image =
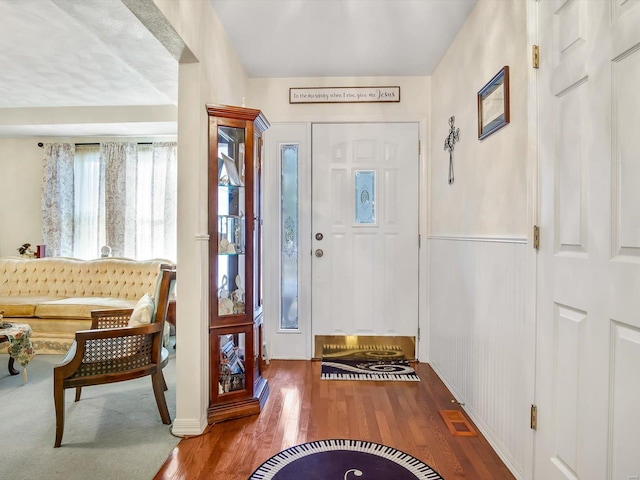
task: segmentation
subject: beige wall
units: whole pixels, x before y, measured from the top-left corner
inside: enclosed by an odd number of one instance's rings
[[[526,40],[526,2],[519,0],[480,0],[432,76],[432,129],[430,191],[431,235],[493,236],[526,237],[527,194],[526,173],[527,149],[527,104],[529,56]],[[510,69],[510,124],[480,142],[477,133],[477,92],[506,64]],[[448,185],[448,153],[443,148],[449,129],[448,120],[453,114],[456,118],[455,125],[460,128],[460,141],[455,145],[454,156],[455,183]]]
[[[36,139],[21,139],[19,140],[0,140],[0,256],[18,255],[17,248],[25,243],[31,243],[34,250],[36,245],[42,243],[41,197],[42,155],[42,148],[38,148]]]

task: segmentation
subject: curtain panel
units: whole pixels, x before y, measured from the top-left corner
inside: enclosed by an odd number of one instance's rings
[[[112,248],[112,255],[119,257],[135,258],[135,248],[136,236],[130,232],[135,231],[136,191],[138,174],[137,169],[137,163],[138,147],[137,143],[102,143],[100,151],[101,162],[105,165],[104,185],[105,193],[104,215],[105,219],[106,245]]]
[[[53,256],[73,256],[74,228],[74,157],[75,145],[66,143],[44,144],[43,175],[41,194],[41,208],[43,229],[42,234],[43,242],[47,247],[47,254]]]

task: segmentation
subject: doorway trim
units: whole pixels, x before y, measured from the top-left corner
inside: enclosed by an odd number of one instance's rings
[[[536,334],[537,330],[537,296],[538,258],[537,251],[534,247],[534,227],[539,224],[539,153],[539,102],[538,93],[539,83],[537,67],[530,66],[528,74],[527,117],[528,127],[527,188],[527,222],[528,228],[527,243],[531,247],[527,249],[526,264],[526,295],[525,324],[528,330],[526,336],[530,340],[525,346],[525,358],[529,359],[526,370],[527,380],[526,385],[531,389],[527,393],[531,401],[531,411],[534,411],[536,400],[537,346]],[[533,46],[539,45],[538,30],[538,12],[539,4],[537,0],[527,2],[526,7],[527,29],[527,44]],[[530,480],[534,479],[535,451],[535,431],[532,426],[525,451],[524,460],[524,480]]]

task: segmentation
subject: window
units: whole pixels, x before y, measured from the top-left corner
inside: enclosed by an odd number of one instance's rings
[[[355,222],[356,225],[367,224],[376,224],[375,207],[375,195],[376,171],[357,170],[355,173],[355,196],[354,200]]]
[[[298,185],[298,144],[284,144],[280,146],[281,177],[281,300],[280,330],[299,330],[298,311],[298,231],[299,226],[298,219],[298,202],[299,198]]]
[[[61,183],[73,186],[73,201],[68,203],[47,199],[51,193],[45,190],[43,194],[43,205],[50,206],[51,211],[43,210],[43,239],[47,234],[59,237],[67,235],[66,230],[48,222],[52,218],[64,226],[72,222],[70,238],[52,238],[50,243],[61,246],[52,255],[71,255],[78,258],[90,259],[100,257],[103,246],[108,246],[113,256],[138,259],[165,258],[172,261],[176,260],[176,246],[177,144],[173,142],[148,144],[126,143],[106,143],[70,146],[73,168],[65,170],[66,179]],[[48,177],[45,169],[44,185],[56,183],[57,179]],[[51,159],[44,159],[52,164],[61,160],[53,155]],[[50,172],[61,170],[52,168]]]

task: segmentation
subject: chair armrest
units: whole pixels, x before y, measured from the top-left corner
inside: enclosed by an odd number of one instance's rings
[[[101,329],[119,327],[127,327],[131,315],[134,309],[111,309],[109,310],[93,310],[91,313],[92,322],[91,329]]]
[[[162,332],[163,326],[159,324],[149,324],[133,327],[126,326],[120,327],[102,328],[76,331],[76,340],[79,344],[90,340],[112,338],[116,338],[139,335],[147,335]]]
[[[114,373],[145,368],[154,364],[160,364],[162,345],[163,324],[151,324],[133,327],[105,328],[77,331],[73,345],[63,362],[54,368],[54,373],[62,378],[77,377]]]

